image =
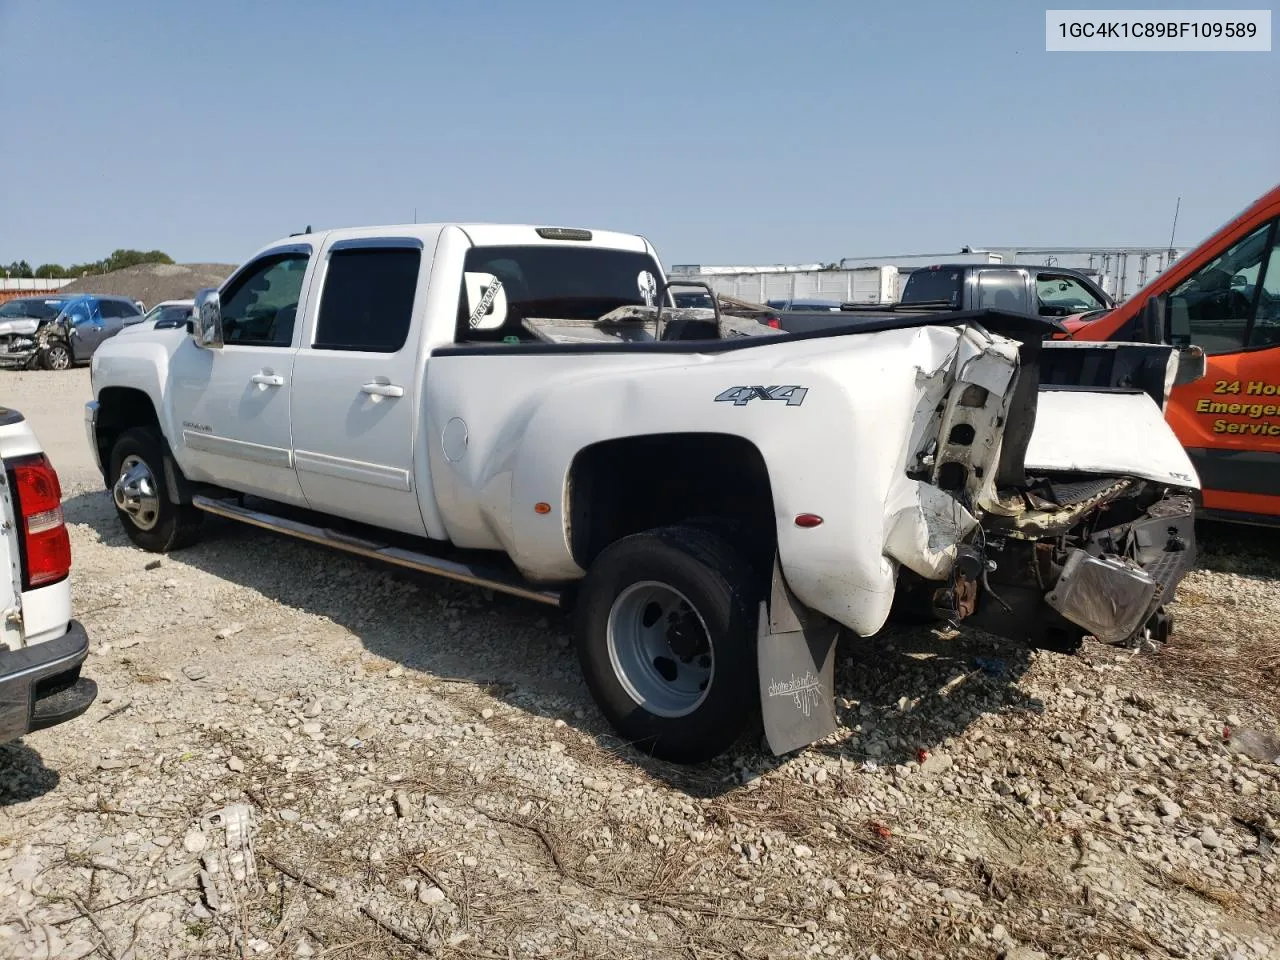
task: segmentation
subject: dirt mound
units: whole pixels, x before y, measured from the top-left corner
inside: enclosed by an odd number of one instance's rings
[[[234,265],[208,263],[204,264],[144,264],[101,275],[81,277],[62,288],[62,293],[88,293],[124,296],[143,301],[148,307],[165,300],[189,299],[201,288],[218,286],[234,270]]]

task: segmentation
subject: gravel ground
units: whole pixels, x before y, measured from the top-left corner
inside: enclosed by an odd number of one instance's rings
[[[87,716],[0,750],[0,958],[335,957],[931,957],[1280,957],[1280,767],[1236,752],[1252,731],[1274,731],[1280,714],[1280,650],[1273,641],[1280,549],[1270,536],[1230,529],[1205,530],[1203,565],[1184,585],[1176,641],[1154,656],[1089,645],[1077,657],[1025,653],[984,638],[905,629],[843,647],[839,669],[841,729],[831,741],[781,761],[747,748],[705,769],[677,769],[639,756],[614,740],[587,698],[562,620],[544,609],[482,591],[410,577],[234,524],[211,523],[203,544],[160,561],[129,546],[88,460],[80,418],[89,378],[83,372],[7,374],[2,401],[29,414],[63,476],[75,559],[73,601],[95,644],[87,668],[104,693]]]

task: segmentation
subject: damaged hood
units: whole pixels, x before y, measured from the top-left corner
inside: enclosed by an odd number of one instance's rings
[[[1040,387],[1035,424],[1024,460],[1028,471],[1049,471],[1132,477],[1188,488],[1200,488],[1198,476],[1182,445],[1167,424],[1163,413],[1149,394],[1135,390],[1100,392]]]
[[[37,330],[40,321],[34,318],[21,318],[0,322],[0,336],[17,334],[21,335],[32,334]]]

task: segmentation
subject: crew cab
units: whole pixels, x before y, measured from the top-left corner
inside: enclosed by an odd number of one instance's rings
[[[96,684],[80,674],[89,650],[85,629],[71,618],[70,543],[62,512],[60,483],[32,430],[20,411],[0,407],[0,544],[0,601],[3,605],[3,640],[0,644],[0,743],[8,743],[29,733],[72,719],[86,711],[96,698]]]
[[[1040,265],[1002,264],[938,264],[914,270],[904,284],[899,303],[904,308],[938,306],[953,310],[994,309],[1026,315],[1059,318],[1106,308],[1112,305],[1112,300],[1090,277],[1078,270]]]
[[[696,762],[721,753],[761,719],[770,748],[786,753],[833,732],[833,649],[838,630],[873,637],[897,606],[1044,646],[1071,651],[1087,636],[1124,644],[1169,631],[1164,608],[1194,553],[1191,497],[1197,477],[1160,413],[1177,356],[1165,346],[1046,344],[1055,323],[991,310],[889,315],[850,329],[788,334],[754,318],[678,307],[653,247],[639,236],[574,228],[454,223],[344,229],[296,235],[262,248],[217,289],[199,292],[189,330],[138,330],[109,342],[94,356],[86,431],[125,530],[137,546],[159,553],[195,543],[209,514],[571,610],[578,656],[596,703],[624,739],[667,759]]]

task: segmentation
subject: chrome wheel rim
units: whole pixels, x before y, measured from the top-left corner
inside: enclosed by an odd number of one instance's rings
[[[615,598],[609,613],[607,629],[608,654],[615,676],[628,695],[647,712],[664,717],[681,717],[690,714],[704,702],[714,677],[714,655],[709,632],[701,615],[682,593],[670,586],[656,581],[641,581],[628,586]]]
[[[70,355],[67,348],[58,346],[49,349],[48,354],[49,364],[52,369],[59,370],[67,369],[70,365]]]
[[[147,464],[136,455],[128,455],[121,465],[120,474],[113,487],[112,494],[116,505],[139,530],[149,531],[155,527],[159,519],[160,499],[154,475]]]

